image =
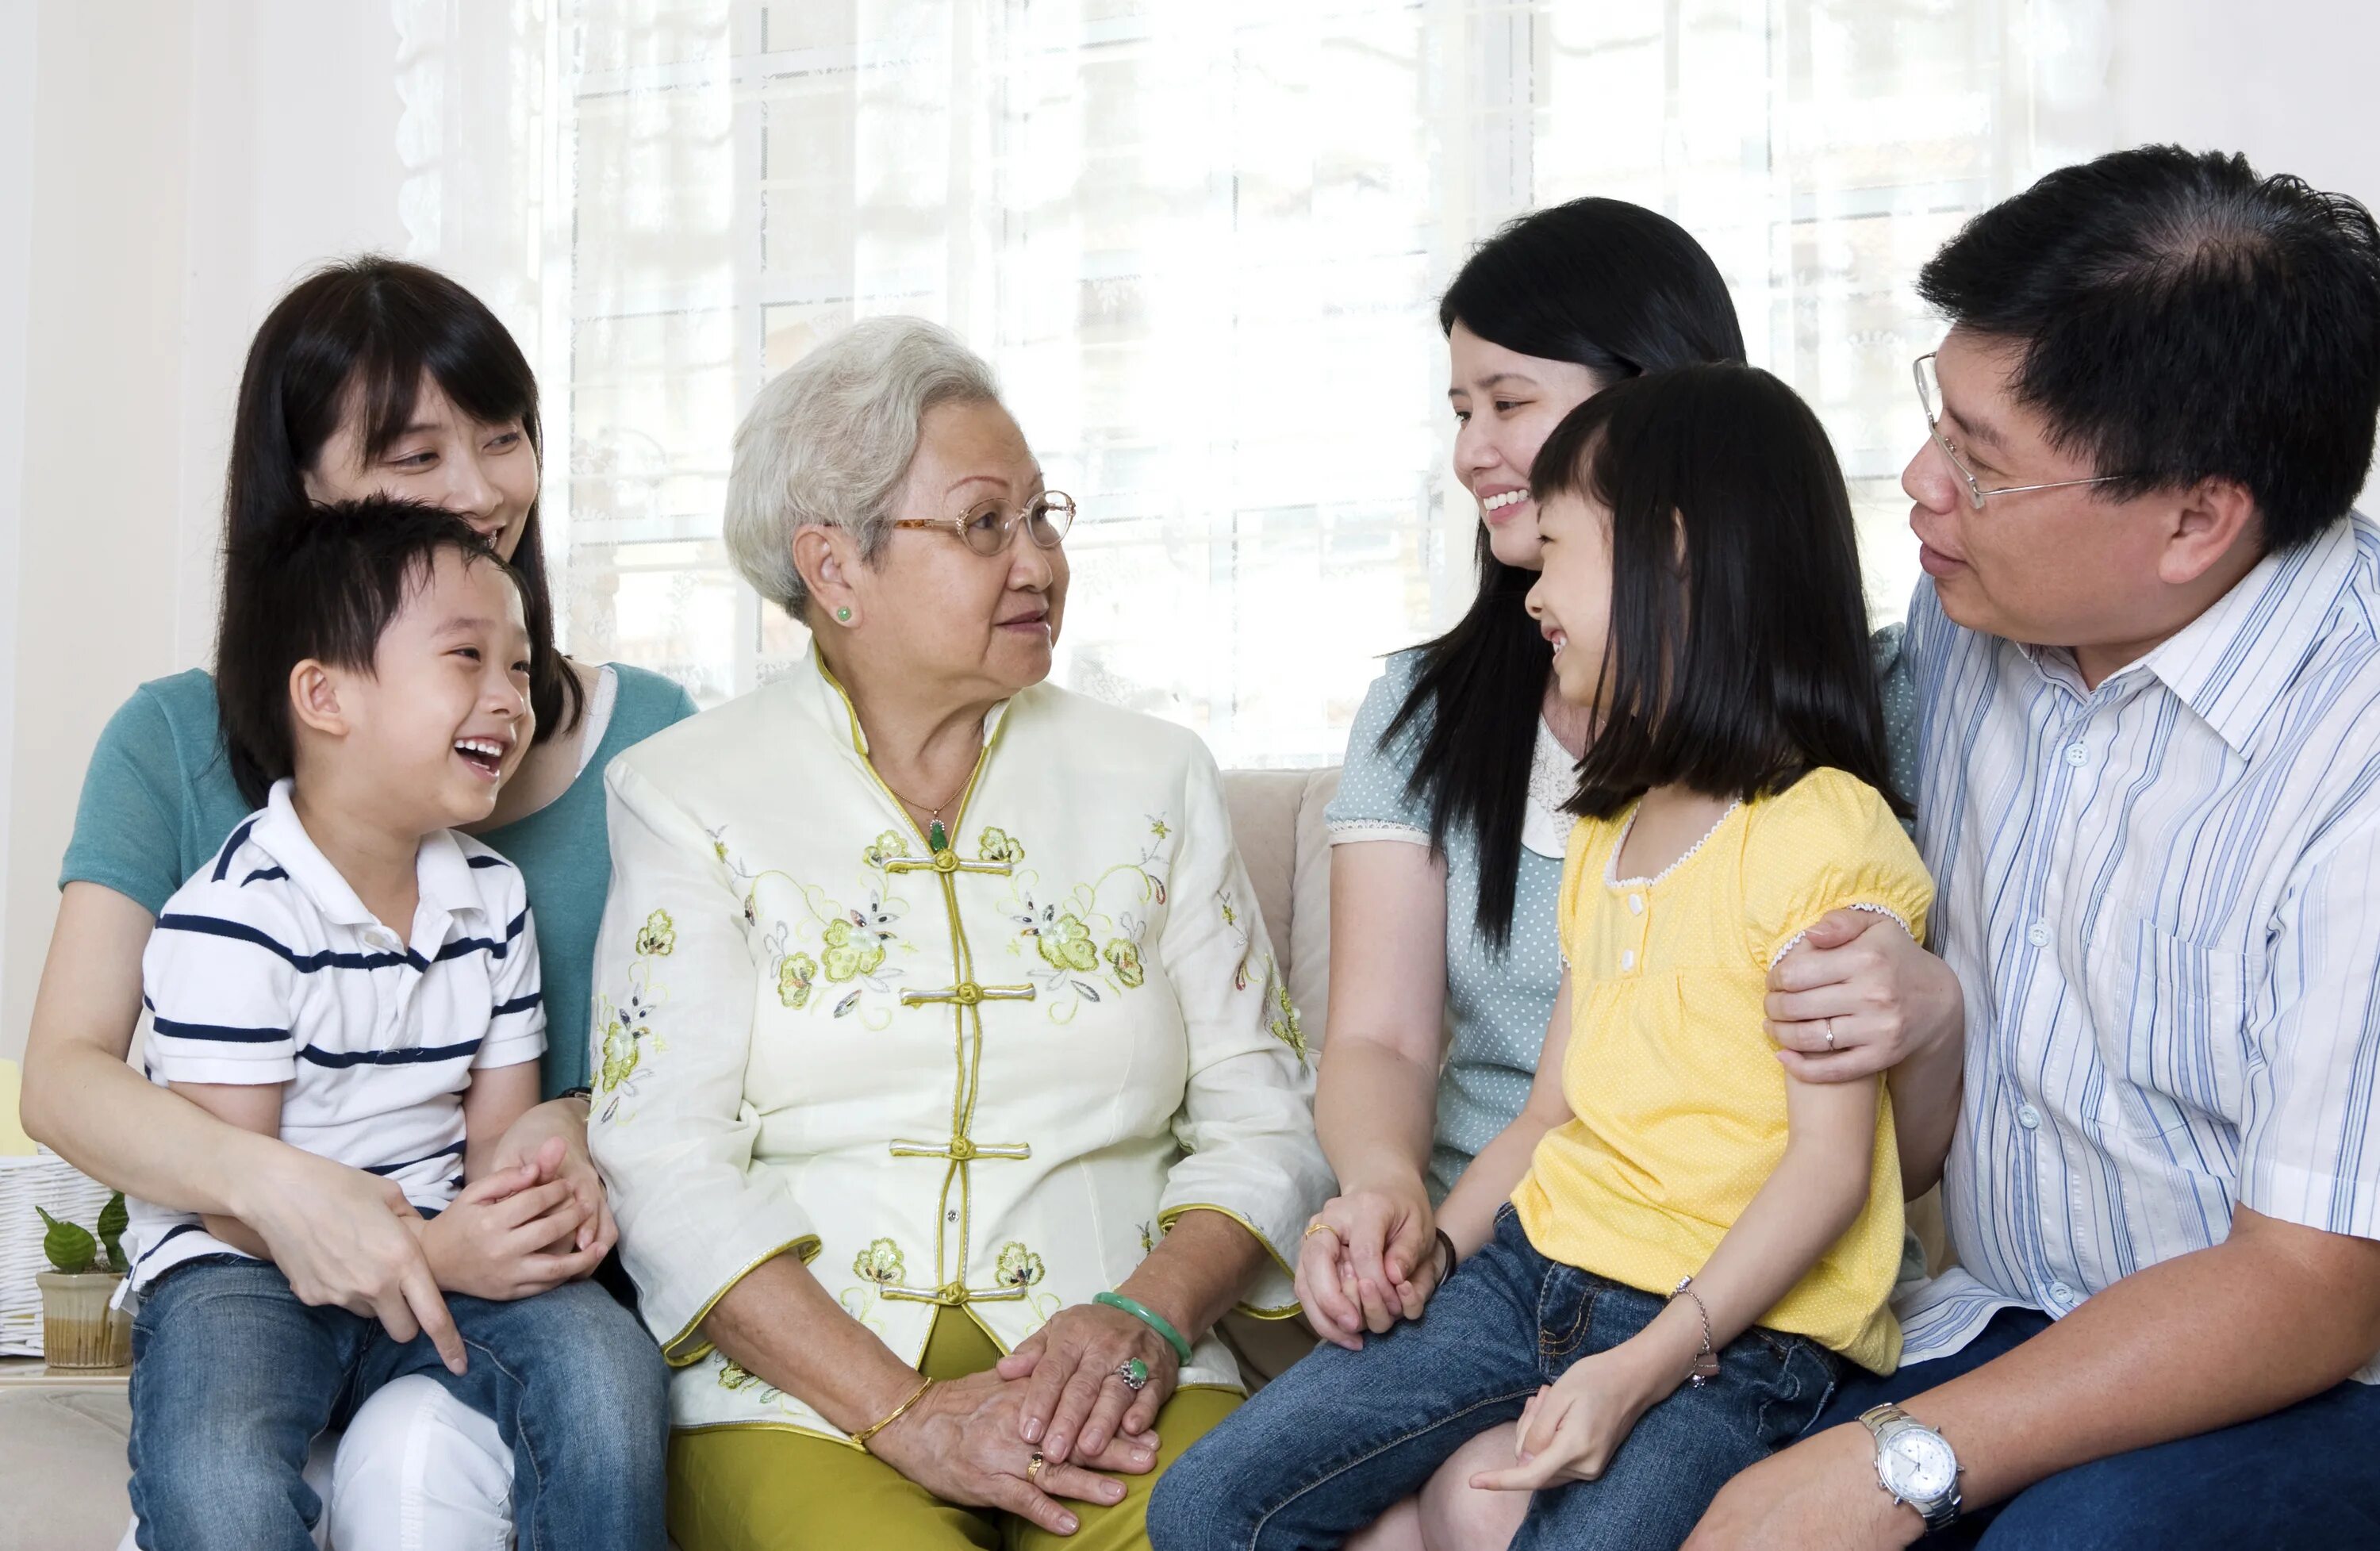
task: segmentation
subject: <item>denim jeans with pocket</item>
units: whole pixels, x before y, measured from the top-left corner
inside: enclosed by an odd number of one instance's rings
[[[1325,1344],[1262,1390],[1172,1467],[1154,1492],[1146,1522],[1156,1551],[1314,1551],[1336,1546],[1421,1485],[1463,1445],[1483,1431],[1517,1419],[1531,1398],[1583,1357],[1613,1348],[1641,1331],[1663,1308],[1665,1300],[1548,1259],[1534,1250],[1510,1206],[1500,1211],[1493,1238],[1438,1291],[1418,1321],[1402,1323],[1354,1351]],[[1755,1328],[1721,1351],[1718,1376],[1701,1388],[1684,1387],[1644,1413],[1600,1478],[1535,1493],[1513,1551],[1674,1550],[1731,1475],[1795,1438],[1830,1396],[1841,1361],[1809,1339]]]
[[[493,1422],[514,1454],[514,1508],[519,1551],[658,1551],[664,1544],[665,1368],[655,1344],[633,1316],[591,1282],[576,1282],[530,1298],[502,1303],[449,1293],[446,1303],[468,1350],[468,1374],[449,1374],[426,1337],[397,1343],[371,1317],[300,1303],[279,1268],[267,1262],[221,1254],[194,1260],[170,1270],[145,1293],[134,1323],[130,1493],[141,1547],[188,1551],[312,1551],[310,1530],[322,1506],[300,1474],[311,1440],[394,1378],[425,1373]]]

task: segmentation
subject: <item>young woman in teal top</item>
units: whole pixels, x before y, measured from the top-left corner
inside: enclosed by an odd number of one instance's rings
[[[631,667],[577,665],[553,650],[552,602],[537,528],[540,468],[536,382],[516,345],[482,302],[434,271],[369,257],[323,269],[284,297],[258,332],[243,373],[226,492],[226,531],[233,536],[295,500],[392,495],[442,506],[468,519],[522,575],[529,618],[535,742],[480,835],[521,867],[536,918],[551,1029],[540,1103],[499,1145],[499,1167],[563,1142],[548,1219],[576,1242],[565,1275],[590,1273],[615,1236],[585,1141],[586,1030],[592,944],[610,871],[601,774],[613,755],[696,709],[674,684]],[[29,1033],[21,1107],[26,1129],[92,1177],[168,1207],[238,1218],[260,1233],[303,1301],[376,1315],[399,1340],[427,1332],[452,1359],[462,1354],[440,1291],[388,1182],[219,1121],[147,1080],[126,1061],[140,1012],[141,953],[159,907],[263,798],[263,782],[224,751],[211,677],[196,671],[143,685],[111,721],[92,756],[62,872],[61,904]],[[349,1420],[329,1513],[342,1551],[369,1551],[420,1531],[431,1545],[500,1544],[510,1526],[508,1451],[492,1426],[427,1381],[388,1385]],[[490,1212],[489,1240],[500,1239],[496,1205],[452,1208]],[[233,618],[245,603],[228,588],[222,608]]]

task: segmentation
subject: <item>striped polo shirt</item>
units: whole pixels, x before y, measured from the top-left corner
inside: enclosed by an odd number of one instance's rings
[[[1963,1104],[1943,1184],[1955,1268],[1900,1299],[1907,1363],[1957,1351],[2004,1306],[2062,1315],[2128,1274],[2225,1240],[2235,1206],[2315,1230],[2380,1239],[2380,529],[2358,515],[2260,565],[2182,632],[2092,690],[2065,650],[2024,647],[1953,625],[1927,584],[1912,600],[1905,648],[1921,736],[1918,842],[1937,886],[1937,947],[1964,986],[1967,1036]]]
[[[475,839],[443,830],[423,838],[417,854],[419,900],[408,941],[378,921],[303,830],[285,779],[273,787],[267,806],[237,825],[217,854],[165,903],[143,956],[144,1003],[152,1020],[145,1058],[152,1082],[282,1085],[281,1140],[397,1182],[414,1206],[428,1215],[445,1206],[463,1184],[465,1129],[461,1100],[475,1071],[537,1060],[545,1042],[536,943],[520,872]],[[197,1218],[134,1199],[125,1242],[136,1290],[172,1266],[199,1255],[239,1253],[207,1234]]]

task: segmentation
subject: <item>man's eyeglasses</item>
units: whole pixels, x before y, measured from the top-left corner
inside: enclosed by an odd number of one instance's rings
[[[1917,390],[1930,435],[1965,487],[1973,509],[1983,510],[1986,497],[2045,490],[2101,484],[2127,478],[2118,475],[2016,486],[1985,488],[1967,467],[1940,428],[1943,406],[1934,353],[1920,356],[1912,364]]]
[[[1009,512],[998,500],[989,500],[954,517],[896,519],[889,525],[897,529],[938,529],[953,533],[973,551],[989,559],[1007,551],[1018,527],[1023,527],[1038,548],[1057,549],[1070,529],[1077,508],[1072,497],[1061,491],[1045,491],[1020,509]]]

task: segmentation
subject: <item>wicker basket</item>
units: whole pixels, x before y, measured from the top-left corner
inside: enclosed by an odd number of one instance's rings
[[[108,1188],[86,1178],[56,1156],[42,1152],[31,1157],[0,1157],[0,1356],[43,1356],[42,1297],[35,1275],[52,1269],[41,1248],[45,1229],[36,1206],[90,1230],[113,1193]]]

